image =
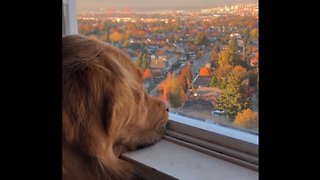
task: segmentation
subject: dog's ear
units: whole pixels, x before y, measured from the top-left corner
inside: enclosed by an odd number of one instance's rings
[[[113,89],[115,85],[113,74],[105,68],[100,67],[90,62],[80,62],[82,61],[66,65],[63,68],[62,92],[63,102],[62,101],[63,115],[63,125],[64,135],[67,140],[74,143],[80,139],[87,138],[97,132],[106,133],[103,136],[107,135],[110,126],[112,115],[112,107],[114,103],[115,93]]]
[[[71,144],[83,146],[87,148],[100,149],[92,146],[104,146],[111,124],[114,103],[116,96],[115,89],[117,78],[112,70],[118,68],[116,63],[111,61],[107,63],[101,60],[103,54],[103,50],[96,42],[80,36],[70,36],[63,38],[63,52],[62,75],[62,95],[63,139]]]
[[[98,176],[104,176],[108,179],[130,179],[132,168],[128,163],[121,161],[113,154],[113,143],[118,129],[120,129],[127,119],[133,116],[134,112],[131,107],[135,107],[134,99],[139,96],[140,84],[132,76],[129,70],[123,68],[124,64],[121,60],[124,61],[120,56],[116,56],[117,51],[111,49],[102,43],[83,36],[72,35],[64,37],[62,43],[62,53],[63,57],[62,68],[62,110],[63,144],[69,146],[73,146],[72,150],[79,152],[86,157],[89,163],[98,165],[92,169],[100,173]],[[108,177],[118,177],[116,178],[107,178]]]

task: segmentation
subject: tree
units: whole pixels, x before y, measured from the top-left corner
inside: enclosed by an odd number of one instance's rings
[[[243,42],[242,51],[242,55],[244,58],[245,60],[246,56],[246,53],[245,52],[248,41],[248,39],[245,35],[243,39],[242,38]]]
[[[253,28],[250,33],[251,39],[253,40],[258,38],[258,29],[257,28]]]
[[[231,60],[232,64],[235,66],[240,65],[241,66],[245,66],[245,63],[244,58],[242,61],[240,55],[237,53],[236,53],[232,55]]]
[[[160,84],[158,88],[158,91],[160,95],[160,99],[161,99],[166,102],[169,101],[170,105],[173,107],[178,108],[176,107],[181,107],[184,102],[186,99],[185,91],[180,83],[178,83],[178,78],[173,74],[168,73],[166,79],[162,82]]]
[[[249,86],[256,86],[257,82],[257,78],[258,76],[256,71],[250,71],[248,77],[249,75]]]
[[[100,37],[99,39],[104,42],[108,42],[109,40],[109,34],[107,32],[103,32],[103,33]]]
[[[143,75],[143,80],[145,80],[151,78],[152,78],[152,73],[150,69],[151,68],[148,68],[144,70]]]
[[[246,69],[247,68],[245,68],[242,66],[238,65],[233,68],[232,73],[239,77],[240,81],[242,81],[246,78],[248,77],[248,73]]]
[[[205,67],[204,67],[200,69],[199,76],[210,76],[211,72],[209,68]]]
[[[227,84],[227,78],[231,72],[232,70],[232,66],[230,65],[227,65],[220,67],[216,70],[211,79],[210,82],[209,86],[212,87],[217,87],[221,89],[225,89]]]
[[[230,41],[229,46],[230,57],[230,61],[232,65],[244,65],[244,64],[241,60],[240,56],[238,52],[238,49],[237,40],[235,36],[233,36]]]
[[[236,36],[233,36],[230,40],[229,46],[229,50],[232,55],[236,54],[238,49]]]
[[[158,94],[160,94],[159,98],[166,102],[169,100],[169,95],[171,87],[171,75],[168,71],[166,79],[159,84],[158,89]]]
[[[253,46],[251,44],[249,45],[248,46],[247,54],[250,56],[251,55],[253,50]]]
[[[238,126],[243,127],[248,129],[252,129],[256,130],[258,127],[258,113],[250,109],[246,109],[241,112],[238,112],[238,113],[233,123]]]
[[[256,67],[258,65],[259,61],[259,52],[256,52],[255,56],[252,58],[251,63],[252,65]]]
[[[143,53],[142,58],[142,60],[141,69],[145,69],[144,70],[149,67],[150,67],[150,64],[146,56],[146,53]]]
[[[187,91],[191,84],[192,78],[192,74],[191,67],[190,63],[187,63],[185,67],[182,69],[178,79],[179,84],[181,85],[184,91],[184,92],[188,92]]]
[[[230,39],[230,36],[226,33],[225,33],[222,38],[222,40],[221,38],[222,44],[227,44]]]
[[[227,82],[226,88],[218,98],[216,104],[216,108],[219,110],[225,111],[228,116],[233,120],[239,111],[240,112],[245,109],[249,108],[251,105],[251,101],[250,97],[245,94],[245,89],[241,84],[240,78],[232,73],[228,76],[228,84]]]
[[[110,36],[110,38],[109,36],[110,41],[115,42],[122,41],[124,39],[124,35],[117,31],[113,31]]]
[[[177,79],[173,73],[173,75],[171,79],[170,84],[169,101],[171,106],[175,108],[181,107],[184,102],[186,98],[185,93],[182,86],[178,83],[177,84]]]
[[[123,46],[124,47],[128,48],[130,43],[129,42],[128,38],[124,43]]]
[[[144,52],[140,54],[136,62],[136,65],[142,69],[143,70],[144,70],[149,67],[150,67],[150,64],[148,60],[147,61],[146,53]]]
[[[193,75],[190,63],[187,63],[184,69],[185,69],[186,73],[187,82],[188,84],[188,86],[189,88],[193,79]]]
[[[196,38],[195,36],[194,44],[199,45],[197,46],[203,45],[208,46],[209,42],[208,38],[203,34],[205,33],[197,33]]]
[[[176,87],[171,90],[169,94],[169,98],[170,104],[172,107],[177,108],[182,106],[186,98],[185,93],[182,87],[178,84],[176,84]]]
[[[219,57],[218,61],[219,67],[220,67],[228,65],[232,65],[232,61],[231,57],[232,55],[229,50],[223,50]]]
[[[210,56],[211,67],[212,66],[216,68],[218,63],[219,53],[219,47],[217,43],[216,43],[213,49],[213,51]]]

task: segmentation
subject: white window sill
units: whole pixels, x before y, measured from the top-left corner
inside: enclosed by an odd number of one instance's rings
[[[141,171],[144,175],[146,179],[172,179],[176,178],[185,180],[206,179],[216,180],[220,179],[227,180],[258,180],[258,172],[243,167],[214,157],[171,142],[166,140],[161,140],[161,141],[150,147],[136,151],[123,154],[121,158],[126,160],[140,167],[144,167]]]

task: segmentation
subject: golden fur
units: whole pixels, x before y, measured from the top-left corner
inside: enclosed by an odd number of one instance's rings
[[[109,179],[129,179],[133,177],[134,170],[130,164],[118,158],[121,153],[129,151],[152,144],[160,140],[165,130],[165,126],[168,119],[168,110],[165,104],[159,100],[148,95],[144,90],[142,82],[142,73],[130,59],[121,50],[94,39],[79,35],[70,35],[63,38],[62,51],[63,58],[62,71],[62,132],[63,164],[62,168],[64,180],[79,180],[83,179],[87,180],[96,179],[102,180]]]

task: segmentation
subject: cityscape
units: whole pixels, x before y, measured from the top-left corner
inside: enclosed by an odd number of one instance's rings
[[[201,121],[240,129],[254,133],[258,133],[258,124],[259,52],[259,14],[257,2],[239,3],[204,8],[146,9],[114,8],[99,8],[92,10],[81,10],[78,14],[78,26],[79,33],[118,47],[129,56],[136,65],[142,70],[145,88],[148,93],[165,101],[170,107],[170,112],[194,118]]]

